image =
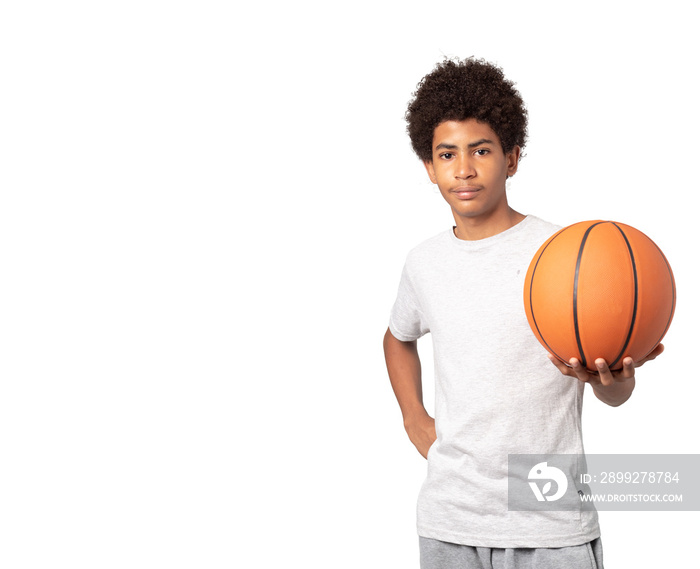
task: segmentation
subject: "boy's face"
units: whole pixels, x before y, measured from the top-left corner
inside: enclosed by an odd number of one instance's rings
[[[424,163],[431,181],[437,185],[442,195],[451,207],[458,226],[464,223],[496,221],[510,211],[507,202],[505,186],[506,178],[513,175],[517,170],[520,148],[516,146],[510,153],[504,154],[499,137],[488,125],[473,119],[462,121],[445,121],[434,129],[432,161]]]

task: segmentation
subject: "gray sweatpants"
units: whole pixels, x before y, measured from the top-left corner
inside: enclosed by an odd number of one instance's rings
[[[557,548],[499,548],[479,547],[450,543],[419,536],[420,556],[420,569],[604,569],[602,543],[600,538],[581,545]]]

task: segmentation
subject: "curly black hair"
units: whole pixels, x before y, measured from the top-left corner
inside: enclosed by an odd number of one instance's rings
[[[514,83],[506,79],[501,68],[491,63],[473,57],[462,60],[447,59],[436,65],[435,69],[421,80],[404,116],[408,124],[407,129],[413,149],[423,162],[431,162],[434,129],[441,123],[449,120],[461,121],[473,118],[489,125],[499,137],[504,153],[508,153],[516,146],[524,147],[527,137],[527,111],[520,95],[514,87]]]

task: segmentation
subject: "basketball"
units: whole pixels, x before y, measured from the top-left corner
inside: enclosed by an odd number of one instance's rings
[[[547,351],[566,364],[575,356],[588,370],[595,371],[595,359],[604,358],[612,371],[622,369],[622,359],[629,356],[636,362],[642,360],[659,344],[669,328],[674,314],[676,298],[675,282],[670,265],[659,247],[641,231],[622,223],[598,220],[579,222],[564,228],[548,239],[534,255],[526,275],[524,287],[524,305],[529,325],[537,338]]]

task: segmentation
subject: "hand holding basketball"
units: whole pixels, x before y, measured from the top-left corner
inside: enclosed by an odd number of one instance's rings
[[[663,352],[664,348],[663,344],[658,344],[655,349],[642,360],[636,363],[629,357],[624,358],[622,369],[613,371],[610,370],[606,361],[601,358],[595,360],[598,372],[592,372],[585,368],[581,364],[576,358],[572,358],[569,362],[570,367],[561,362],[560,360],[550,354],[549,359],[563,374],[594,385],[601,385],[607,387],[611,386],[615,383],[624,382],[634,378],[635,374],[635,368],[639,367],[645,363],[654,359]]]

